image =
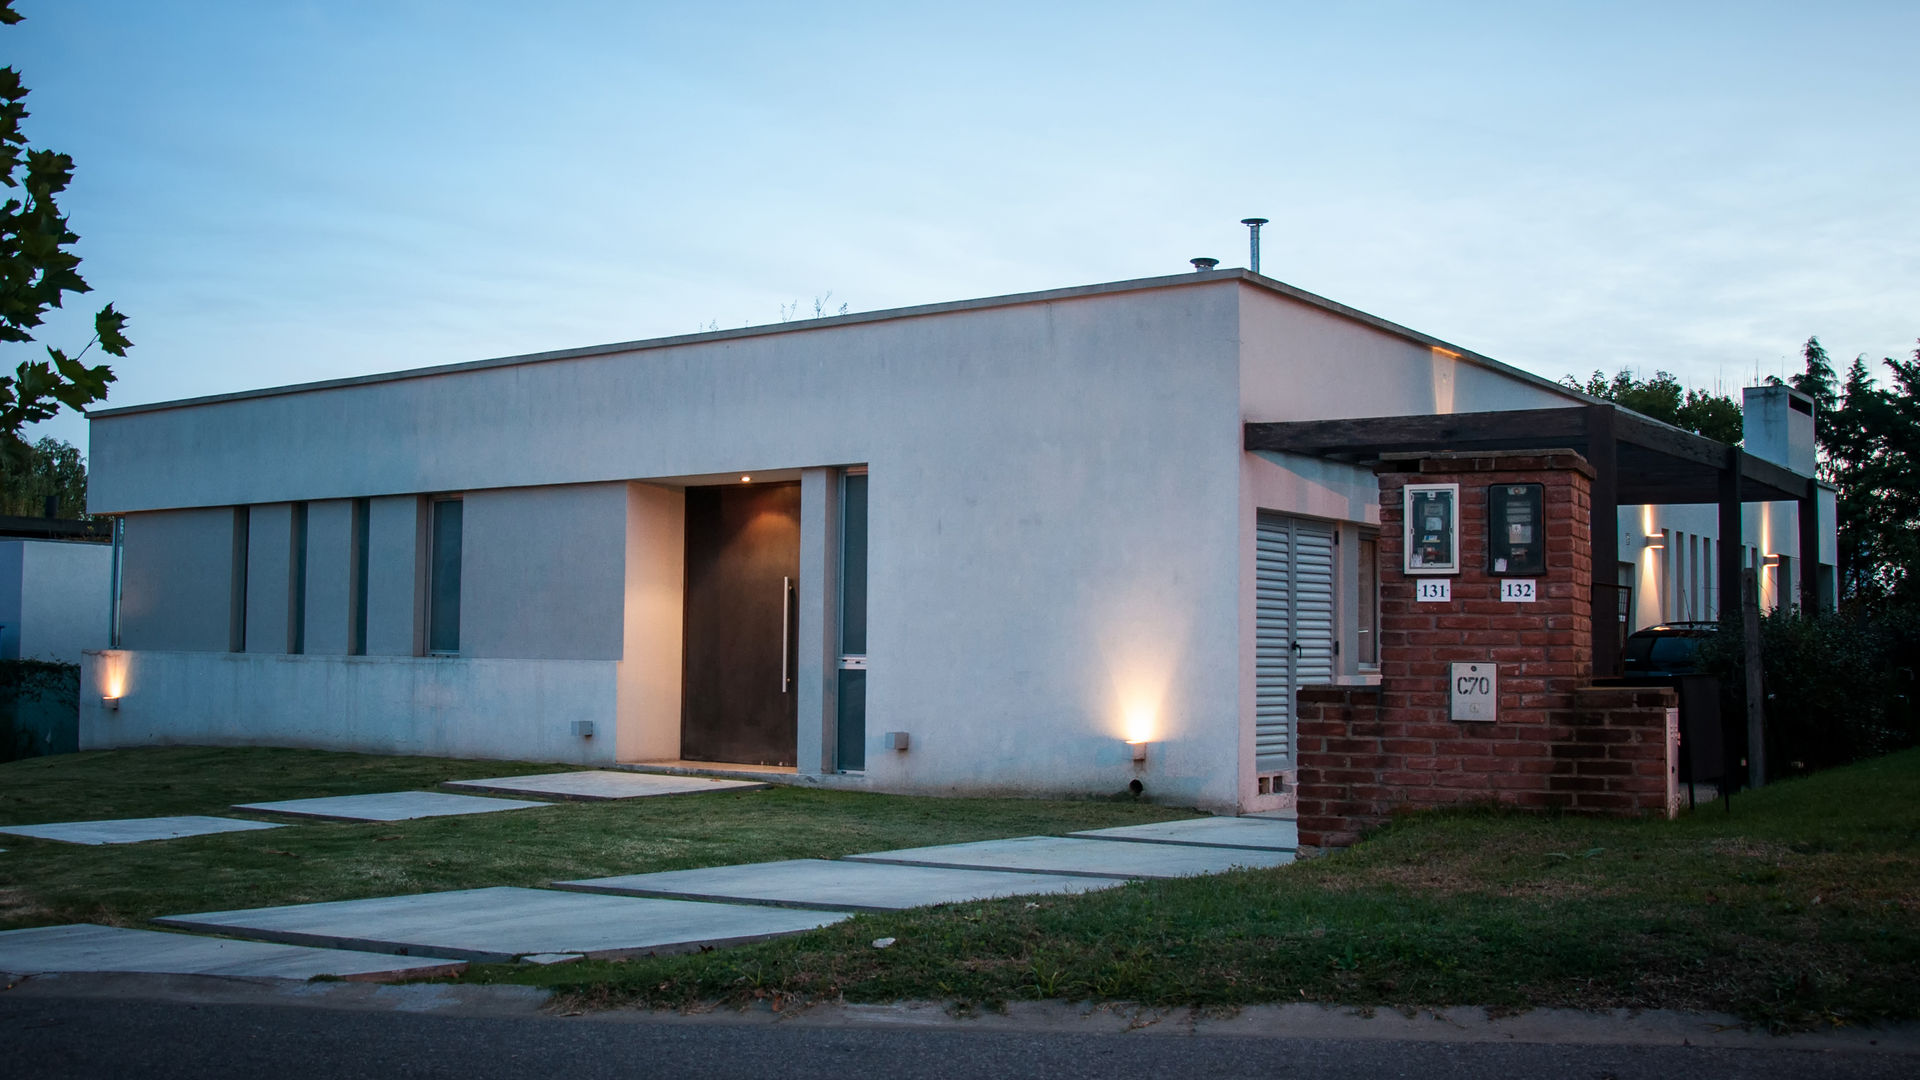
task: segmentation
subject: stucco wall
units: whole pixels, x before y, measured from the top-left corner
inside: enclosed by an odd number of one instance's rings
[[[611,716],[615,706],[617,665],[610,661],[524,661],[453,658],[328,657],[204,652],[105,651],[87,653],[82,663],[80,749],[174,744],[279,746],[462,757],[519,759],[600,765],[614,761],[614,739],[572,736],[571,721]],[[100,697],[119,692],[119,710],[105,710]]]
[[[346,655],[349,649],[352,618],[353,548],[353,508],[351,500],[329,500],[308,504],[304,633],[304,652],[313,655]]]
[[[121,600],[121,645],[133,649],[226,651],[230,645],[234,576],[234,511],[227,507],[134,513],[125,519]]]
[[[684,494],[677,490],[638,483],[627,485],[625,549],[623,660],[619,667],[618,755],[622,761],[672,760],[680,757],[683,600],[684,590]]]
[[[1143,781],[1155,798],[1223,808],[1235,805],[1234,779],[1220,764],[1238,742],[1239,317],[1241,284],[1230,277],[1191,285],[837,325],[99,418],[94,423],[95,500],[102,509],[401,495],[376,502],[372,578],[417,576],[417,526],[402,529],[400,504],[436,492],[473,491],[646,479],[668,487],[698,477],[862,463],[871,465],[867,783],[925,791],[1114,792],[1135,775],[1123,741],[1129,717],[1145,717],[1157,746]],[[370,621],[370,651],[400,651],[398,588],[378,586],[369,601],[396,605]],[[550,619],[562,604],[532,591],[522,593],[524,618]],[[912,733],[909,753],[885,753],[877,740],[890,729]],[[468,554],[482,560],[484,523],[468,518]],[[463,642],[486,640],[479,622],[463,611]],[[600,513],[572,506],[557,530]],[[164,471],[148,461],[162,447],[173,457]]]
[[[422,500],[413,495],[369,499],[367,622],[366,654],[376,656],[412,656],[420,651],[422,635],[419,589],[424,576],[423,523]]]
[[[291,583],[292,579],[293,507],[288,502],[252,506],[248,508],[245,650],[250,653],[287,654],[292,638]]]
[[[467,657],[616,660],[621,659],[628,501],[626,483],[469,492],[463,499],[460,654]]]
[[[9,539],[0,542],[0,658],[51,660],[76,664],[84,650],[108,644],[112,550],[107,544],[51,540]]]

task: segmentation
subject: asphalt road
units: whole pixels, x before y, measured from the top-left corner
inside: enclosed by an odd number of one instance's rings
[[[344,1010],[271,1003],[217,1003],[101,998],[64,998],[0,993],[0,1076],[22,1078],[223,1078],[321,1080],[361,1077],[574,1080],[613,1078],[918,1078],[1043,1077],[1053,1080],[1167,1077],[1344,1080],[1351,1078],[1623,1080],[1689,1078],[1894,1078],[1920,1076],[1920,1056],[1884,1052],[1659,1045],[1553,1045],[1188,1035],[841,1027],[534,1016],[441,1015],[393,1010]]]

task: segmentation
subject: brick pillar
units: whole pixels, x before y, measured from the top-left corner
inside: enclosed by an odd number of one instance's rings
[[[1380,466],[1380,684],[1379,688],[1302,688],[1297,705],[1298,809],[1302,845],[1313,847],[1345,846],[1398,810],[1480,801],[1594,812],[1656,812],[1665,809],[1665,726],[1672,690],[1641,690],[1575,701],[1592,680],[1590,498],[1591,466],[1572,450],[1411,455]],[[1501,600],[1501,579],[1488,571],[1487,490],[1493,485],[1542,483],[1546,571],[1533,576],[1536,599],[1528,604]],[[1403,488],[1409,484],[1459,483],[1459,573],[1450,577],[1450,601],[1416,601],[1416,581],[1404,569]],[[1453,662],[1492,663],[1498,671],[1497,719],[1492,722],[1454,721],[1450,716],[1449,681]]]

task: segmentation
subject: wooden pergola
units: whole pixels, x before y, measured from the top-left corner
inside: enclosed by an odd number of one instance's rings
[[[1816,481],[1741,450],[1604,403],[1543,409],[1244,424],[1245,450],[1290,453],[1366,465],[1399,453],[1571,449],[1581,453],[1595,469],[1591,505],[1592,564],[1596,579],[1612,576],[1619,559],[1617,517],[1621,505],[1717,504],[1719,531],[1718,578],[1722,612],[1741,595],[1743,502],[1797,502],[1801,594],[1810,605],[1819,603],[1819,525]],[[1620,660],[1614,580],[1596,580],[1592,591],[1595,674],[1618,673]]]

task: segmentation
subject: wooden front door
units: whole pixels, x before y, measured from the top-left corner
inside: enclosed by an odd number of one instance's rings
[[[686,493],[686,561],[682,757],[689,760],[789,766],[795,764],[797,743],[795,683],[800,487],[796,482],[689,488]]]

